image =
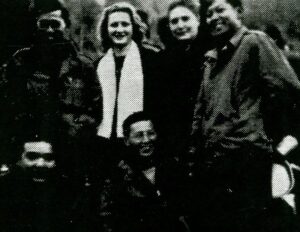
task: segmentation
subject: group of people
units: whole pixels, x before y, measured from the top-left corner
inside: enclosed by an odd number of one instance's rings
[[[289,201],[294,178],[285,159],[298,143],[298,101],[300,97],[300,81],[285,57],[272,39],[262,32],[250,30],[242,24],[243,5],[241,0],[201,0],[200,9],[192,1],[176,0],[168,7],[166,31],[169,37],[163,51],[145,41],[146,25],[132,5],[124,2],[116,3],[104,9],[97,25],[97,36],[103,50],[103,56],[94,61],[76,51],[70,37],[70,20],[68,12],[59,2],[52,1],[36,9],[36,22],[33,46],[17,51],[1,69],[0,94],[0,151],[0,229],[5,232],[70,231],[105,231],[116,232],[149,231],[178,232],[210,231],[298,231],[295,201]],[[277,177],[284,183],[277,183],[274,179],[274,164],[288,170]],[[279,185],[280,193],[274,190],[274,181]]]

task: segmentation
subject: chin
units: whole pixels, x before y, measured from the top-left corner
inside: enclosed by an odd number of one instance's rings
[[[177,40],[181,41],[185,41],[190,39],[190,36],[185,35],[183,36],[179,36],[175,37],[177,38]]]
[[[116,46],[124,46],[128,45],[127,41],[115,41],[114,44]]]

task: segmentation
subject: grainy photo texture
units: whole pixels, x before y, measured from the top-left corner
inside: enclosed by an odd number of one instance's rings
[[[299,203],[300,193],[300,148],[300,2],[296,0],[114,0],[1,0],[0,8],[0,231],[7,232],[192,232],[204,231],[211,232],[295,232],[300,231]]]

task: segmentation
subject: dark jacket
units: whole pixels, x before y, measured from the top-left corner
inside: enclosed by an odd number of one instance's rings
[[[62,173],[57,166],[47,170],[47,179],[43,182],[36,182],[32,180],[32,174],[30,169],[16,165],[11,167],[10,172],[4,176],[0,176],[0,186],[1,190],[0,195],[0,221],[1,231],[6,232],[52,232],[75,231],[73,232],[101,231],[100,223],[97,214],[96,208],[100,190],[98,189],[102,185],[100,180],[97,185],[86,179],[79,178],[75,179]]]
[[[74,195],[67,194],[66,190],[70,190],[70,187],[66,184],[67,180],[55,172],[50,175],[46,182],[42,183],[35,182],[31,179],[31,175],[24,169],[15,165],[8,175],[0,177],[0,186],[1,190],[0,197],[0,213],[1,219],[0,221],[1,231],[10,232],[37,232],[41,231],[54,232],[65,231],[69,222],[71,204]]]
[[[180,214],[177,207],[172,198],[172,194],[177,193],[173,187],[179,185],[179,180],[170,178],[169,172],[176,175],[177,173],[174,169],[161,165],[154,164],[155,169],[155,183],[153,184],[147,179],[139,165],[134,161],[126,160],[122,160],[113,174],[113,177],[106,181],[105,187],[101,195],[101,203],[100,216],[107,231],[131,231],[153,231],[185,231],[186,229],[183,223],[179,219]]]
[[[154,116],[156,116],[158,112],[158,107],[159,107],[158,103],[161,99],[159,97],[159,89],[162,77],[159,72],[159,65],[161,53],[156,49],[149,47],[140,46],[140,52],[143,72],[144,78],[144,110],[147,111]]]
[[[190,130],[192,122],[195,99],[202,79],[200,71],[202,63],[203,51],[203,44],[197,39],[189,45],[175,43],[163,52],[160,71],[161,71],[161,81],[159,94],[161,101],[159,102],[160,106],[160,118],[159,116],[160,133],[166,142],[167,150],[173,154],[173,156],[180,156],[184,152],[187,140]]]
[[[293,109],[293,104],[299,100],[300,86],[299,80],[286,59],[282,53],[276,46],[264,33],[256,31],[250,31],[245,28],[241,28],[222,49],[211,50],[205,54],[207,59],[204,65],[204,78],[202,82],[195,110],[192,134],[195,142],[199,145],[202,141],[205,148],[215,151],[226,153],[255,150],[268,152],[272,152],[272,146],[277,143],[285,136],[289,134],[294,135],[296,128],[290,125],[289,117]]]
[[[65,145],[75,140],[81,140],[95,135],[96,127],[101,119],[101,90],[88,59],[77,55],[75,50],[71,44],[63,44],[63,45],[50,48],[43,48],[34,46],[20,50],[13,56],[2,73],[2,79],[0,84],[1,92],[1,115],[0,119],[1,133],[1,158],[6,162],[15,162],[23,150],[23,146],[25,142],[36,141],[44,141],[52,143],[56,150],[64,149]]]

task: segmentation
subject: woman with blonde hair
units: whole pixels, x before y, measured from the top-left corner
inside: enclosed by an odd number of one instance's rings
[[[155,103],[155,84],[157,76],[156,74],[157,66],[157,52],[153,49],[143,47],[142,42],[146,30],[146,26],[141,20],[134,7],[130,3],[120,2],[105,8],[102,14],[97,27],[97,35],[101,43],[102,48],[105,53],[97,65],[97,75],[102,88],[103,98],[103,119],[98,128],[98,135],[108,141],[113,142],[114,151],[117,152],[116,147],[123,145],[123,138],[122,125],[125,119],[131,114],[138,111],[148,111],[148,113],[154,113]]]

